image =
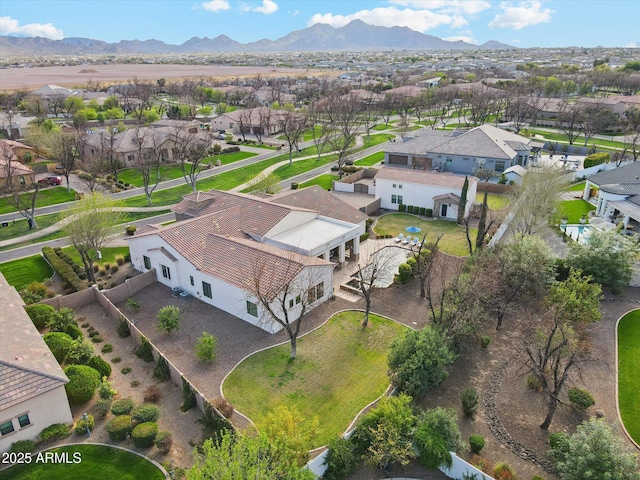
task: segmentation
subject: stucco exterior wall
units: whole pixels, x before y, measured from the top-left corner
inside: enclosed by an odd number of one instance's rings
[[[402,204],[428,208],[433,208],[433,197],[439,195],[449,193],[453,193],[460,196],[462,190],[454,188],[394,181],[383,179],[376,179],[376,198],[380,198],[380,206],[385,209],[398,210],[398,203],[392,203],[392,195],[402,195]],[[469,194],[467,198],[475,198]],[[396,184],[396,188],[393,188],[393,184]]]

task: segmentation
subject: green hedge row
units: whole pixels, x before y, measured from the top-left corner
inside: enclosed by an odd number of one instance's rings
[[[603,163],[608,163],[610,160],[610,153],[606,152],[602,152],[600,153],[596,153],[589,155],[585,158],[583,168],[586,168],[602,164]]]
[[[414,206],[410,205],[400,204],[399,207],[399,212],[404,212],[422,215],[429,217],[433,217],[433,210],[430,208]]]
[[[53,248],[49,247],[43,247],[42,252],[45,257],[62,279],[63,281],[67,283],[74,292],[84,289],[85,285],[70,265],[69,265],[57,255]]]

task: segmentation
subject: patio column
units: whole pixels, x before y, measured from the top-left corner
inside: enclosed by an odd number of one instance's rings
[[[329,261],[330,257],[330,251],[328,250],[321,254],[321,256],[324,260]]]
[[[623,218],[623,219],[624,230],[625,232],[628,225],[630,218],[631,217],[627,214],[625,214]]]
[[[342,265],[345,261],[345,243],[341,243],[339,246],[339,256],[338,260],[340,265]]]
[[[585,187],[583,193],[583,200],[587,201],[589,200],[589,196],[591,184],[590,181],[587,180],[585,183]]]
[[[351,254],[352,259],[357,261],[359,258],[360,236],[356,236],[353,240],[352,255]]]

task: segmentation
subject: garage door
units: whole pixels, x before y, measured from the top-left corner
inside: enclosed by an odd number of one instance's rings
[[[389,155],[389,164],[396,165],[408,165],[408,156],[406,155]]]

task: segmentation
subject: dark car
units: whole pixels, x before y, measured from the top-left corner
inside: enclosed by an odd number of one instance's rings
[[[226,138],[226,136],[222,134],[219,134],[215,136],[216,139],[221,140],[225,140]]]
[[[38,180],[38,183],[52,185],[60,185],[62,181],[61,177],[59,176],[48,176]]]

